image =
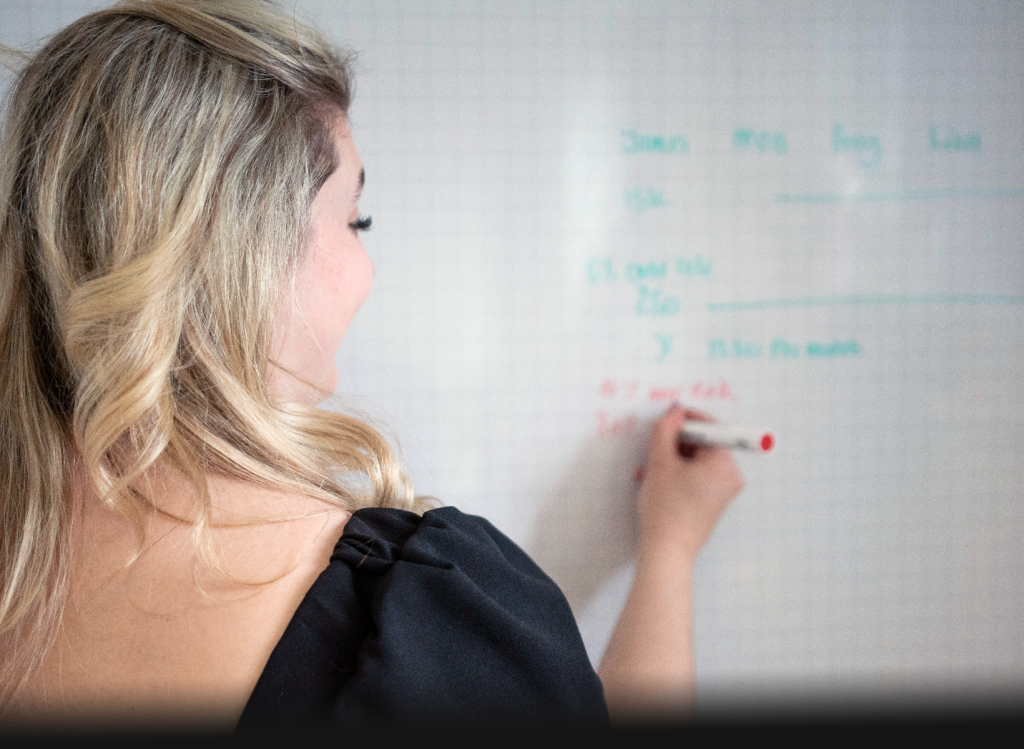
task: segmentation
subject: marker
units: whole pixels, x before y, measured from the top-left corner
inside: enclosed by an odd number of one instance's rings
[[[753,428],[695,421],[687,421],[679,436],[680,441],[689,444],[709,446],[718,446],[735,449],[742,449],[762,453],[768,452],[775,446],[775,439],[772,433],[764,430]]]

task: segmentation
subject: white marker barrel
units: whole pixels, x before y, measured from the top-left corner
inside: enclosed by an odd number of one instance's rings
[[[753,451],[763,453],[770,451],[775,446],[775,439],[771,432],[762,429],[694,421],[687,421],[679,436],[681,442],[698,445],[715,446]]]

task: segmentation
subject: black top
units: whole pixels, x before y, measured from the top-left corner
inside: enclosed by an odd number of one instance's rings
[[[308,591],[263,671],[238,723],[239,730],[286,723],[327,723],[341,726],[405,722],[497,721],[527,720],[608,723],[601,683],[590,664],[570,607],[558,587],[522,550],[487,521],[449,507],[418,514],[399,510],[376,508],[356,511],[347,523],[328,566]]]

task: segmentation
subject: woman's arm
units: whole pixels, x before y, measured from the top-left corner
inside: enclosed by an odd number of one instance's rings
[[[678,434],[687,419],[707,421],[711,419],[701,414],[674,405],[655,425],[652,436],[650,458],[638,500],[640,539],[634,583],[599,670],[612,719],[633,716],[686,713],[693,705],[694,685],[693,575],[695,559],[728,504],[740,491],[744,483],[729,451],[723,448],[699,448],[683,454],[678,445]]]

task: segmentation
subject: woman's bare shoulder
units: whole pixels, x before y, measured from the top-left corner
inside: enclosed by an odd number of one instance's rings
[[[194,525],[173,517],[188,504],[169,487],[159,512],[149,512],[144,519],[145,539],[140,551],[137,529],[120,515],[102,505],[94,495],[82,497],[73,530],[72,586],[58,641],[42,667],[22,689],[12,714],[45,720],[139,722],[195,720],[228,728],[237,720],[269,656],[309,587],[326,567],[350,513],[305,496],[272,491],[236,481],[211,481],[211,493],[218,509],[210,536],[218,570],[195,552]]]

